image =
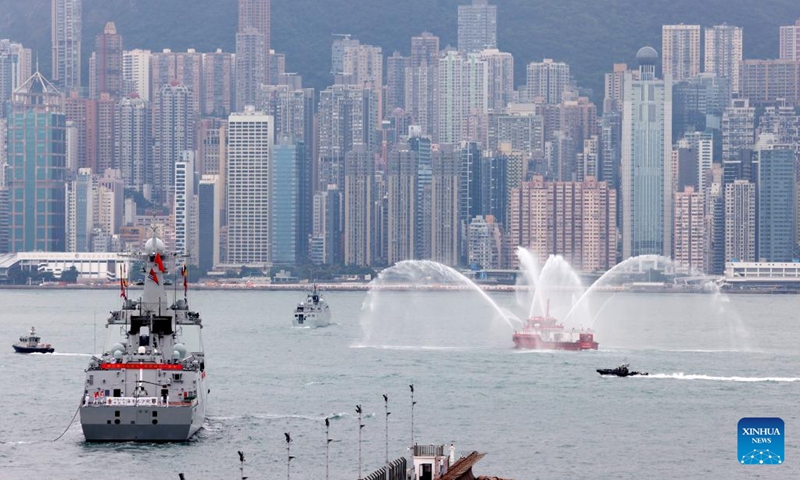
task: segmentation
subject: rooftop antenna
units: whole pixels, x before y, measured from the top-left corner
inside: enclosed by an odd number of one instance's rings
[[[358,437],[358,480],[362,480],[362,430],[365,426],[362,422],[362,415],[363,411],[361,405],[356,405],[356,412],[358,415],[359,426]]]
[[[325,417],[326,435],[326,473],[325,478],[328,480],[329,478],[329,447],[332,440],[330,437],[329,430],[330,425],[329,418]]]
[[[284,433],[286,441],[287,449],[287,480],[290,480],[291,466],[291,462],[295,457],[291,456],[290,447],[292,439],[289,433]]]
[[[243,471],[244,469],[245,457],[243,451],[238,451],[238,453],[240,461],[240,474],[241,480],[246,480],[249,478],[245,476],[244,475]]]

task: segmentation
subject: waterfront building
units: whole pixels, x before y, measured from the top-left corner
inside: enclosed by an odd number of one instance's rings
[[[198,257],[194,259],[201,272],[208,272],[220,263],[220,244],[221,212],[222,186],[219,175],[203,175],[199,181],[197,198],[198,208]]]
[[[796,205],[795,154],[792,146],[775,143],[774,135],[762,134],[755,148],[757,167],[757,227],[756,260],[761,261],[781,262],[795,259],[794,253],[796,233]]]
[[[28,251],[63,252],[66,247],[65,230],[66,168],[66,117],[63,112],[62,94],[37,71],[13,94],[12,114],[8,117],[8,140],[7,151],[8,167],[7,184],[9,192],[10,232],[10,252]]]
[[[705,216],[704,197],[702,193],[695,191],[693,187],[687,187],[682,191],[674,193],[674,200],[673,253],[672,258],[678,271],[690,274],[703,271],[705,267],[704,249],[705,235]]]
[[[95,196],[97,188],[96,179],[89,168],[80,168],[77,175],[66,184],[66,221],[65,225],[66,231],[66,252],[91,252],[91,237],[94,226],[95,211]]]
[[[597,182],[593,177],[581,182],[546,182],[542,176],[534,176],[531,181],[522,183],[519,187],[511,189],[509,209],[509,245],[512,250],[519,246],[532,250],[543,263],[551,255],[562,255],[576,270],[588,272],[607,270],[617,263],[616,192],[604,182]]]
[[[227,129],[228,139],[226,170],[226,206],[228,239],[226,264],[241,266],[245,265],[261,268],[271,265],[272,242],[271,215],[272,162],[274,139],[274,123],[272,117],[257,111],[252,107],[247,107],[243,113],[234,113],[229,116]]]
[[[658,53],[650,47],[644,47],[636,54],[639,65],[639,79],[634,79],[632,74],[625,74],[625,97],[622,120],[621,167],[622,223],[623,228],[622,255],[623,259],[645,254],[670,256],[672,252],[672,170],[671,166],[672,146],[672,88],[669,74],[662,81],[656,78],[655,71],[658,60]]]
[[[502,268],[503,262],[502,258],[503,250],[503,239],[501,226],[492,215],[486,216],[477,216],[471,220],[467,231],[468,253],[468,266],[486,269],[497,269]]]
[[[301,257],[301,250],[305,250],[307,239],[303,238],[300,227],[302,218],[301,205],[301,176],[305,159],[305,145],[301,142],[297,142],[288,135],[280,135],[276,141],[273,151],[272,166],[272,187],[271,191],[272,199],[272,262],[276,265],[292,266],[298,264]]]
[[[725,263],[734,262],[756,262],[756,185],[746,180],[736,180],[725,187]]]

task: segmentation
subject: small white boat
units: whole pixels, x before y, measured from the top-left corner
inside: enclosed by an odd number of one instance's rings
[[[328,304],[326,303],[316,285],[314,285],[312,290],[308,294],[305,302],[300,302],[297,306],[294,312],[293,323],[293,327],[308,327],[315,328],[328,326],[331,322],[331,313]]]
[[[34,327],[31,327],[29,334],[21,336],[18,342],[12,345],[14,349],[17,353],[53,353],[54,349],[50,344],[40,343],[41,338],[36,333]]]

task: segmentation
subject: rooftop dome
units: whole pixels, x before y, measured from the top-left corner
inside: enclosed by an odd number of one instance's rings
[[[657,52],[653,47],[645,46],[638,51],[636,57],[637,61],[640,66],[647,65],[657,65],[659,60],[659,56]]]

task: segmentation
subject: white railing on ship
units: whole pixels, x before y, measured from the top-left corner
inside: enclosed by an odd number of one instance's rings
[[[84,399],[84,406],[152,406],[167,407],[171,406],[180,407],[193,405],[196,401],[196,398],[190,401],[180,400],[171,402],[169,397],[164,398],[154,397],[107,397],[91,398],[87,395]]]
[[[105,405],[110,406],[158,406],[163,404],[163,400],[157,397],[105,397]]]

